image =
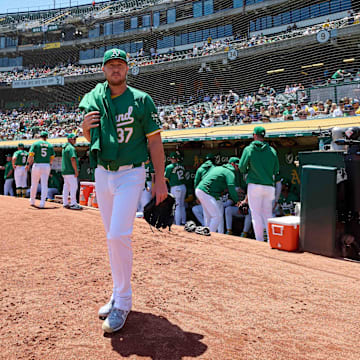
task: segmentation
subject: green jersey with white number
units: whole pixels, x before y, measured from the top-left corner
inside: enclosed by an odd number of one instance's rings
[[[148,94],[140,90],[128,86],[125,92],[121,95],[112,98],[113,105],[116,113],[114,121],[114,126],[116,127],[118,138],[118,145],[117,158],[115,161],[118,166],[141,163],[146,161],[148,157],[147,144],[147,137],[160,132],[161,131],[157,122],[157,110],[153,101]],[[101,158],[101,151],[98,154],[98,163],[102,164],[104,159]],[[102,150],[108,145],[103,141],[101,145]]]
[[[51,159],[55,157],[55,155],[53,147],[50,143],[44,140],[40,140],[32,144],[31,149],[30,147],[29,155],[34,157],[34,163],[42,163],[49,164]]]
[[[20,166],[25,166],[27,161],[28,154],[29,153],[24,150],[18,150],[13,154],[13,158],[15,158],[15,165]]]
[[[146,179],[146,181],[152,181],[152,174],[154,174],[155,173],[153,165],[151,161],[147,163],[145,163]]]
[[[185,168],[179,163],[173,163],[175,164],[170,164],[166,167],[165,172],[165,178],[169,180],[169,183],[170,187],[185,184],[186,181],[185,176]]]

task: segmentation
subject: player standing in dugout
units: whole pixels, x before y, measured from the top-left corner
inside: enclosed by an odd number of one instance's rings
[[[18,149],[13,155],[12,162],[14,170],[14,174],[16,189],[16,193],[17,197],[26,197],[27,183],[27,174],[26,165],[28,156],[28,152],[25,151],[23,142],[18,144]]]
[[[105,75],[106,81],[97,85],[93,90],[85,95],[78,107],[86,113],[82,126],[85,138],[90,142],[90,156],[91,164],[96,166],[95,175],[95,184],[98,203],[107,236],[108,251],[113,281],[113,289],[111,298],[99,311],[99,317],[105,320],[102,327],[105,332],[111,333],[121,329],[124,325],[132,306],[132,297],[131,278],[133,257],[131,239],[134,221],[139,200],[145,181],[145,172],[144,163],[148,158],[148,145],[155,172],[155,181],[152,193],[158,204],[167,198],[167,188],[164,176],[165,155],[160,134],[161,130],[157,115],[157,111],[153,101],[148,94],[127,85],[127,74],[129,69],[125,51],[118,49],[112,49],[105,52],[102,69]]]

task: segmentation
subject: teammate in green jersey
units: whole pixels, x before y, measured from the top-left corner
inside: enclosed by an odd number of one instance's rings
[[[61,170],[64,181],[63,190],[63,206],[68,209],[75,210],[80,210],[83,208],[77,203],[76,196],[78,185],[79,168],[78,157],[74,146],[76,143],[76,135],[73,133],[67,135],[68,143],[63,145],[62,154],[62,166]],[[70,193],[70,205],[68,199]]]
[[[13,187],[14,174],[13,170],[12,161],[12,156],[13,155],[10,154],[6,155],[6,162],[5,166],[0,166],[0,170],[4,170],[4,181],[5,179],[4,186],[4,195],[14,196]]]
[[[28,152],[25,151],[23,143],[18,143],[18,150],[13,154],[12,163],[14,170],[14,174],[16,189],[16,195],[19,197],[25,197],[27,188],[27,175],[26,164],[28,156]]]
[[[28,167],[32,166],[31,177],[30,202],[30,206],[35,206],[36,193],[39,181],[41,178],[41,193],[40,208],[44,208],[48,190],[48,178],[50,173],[51,165],[55,156],[55,153],[53,147],[47,140],[48,134],[46,131],[41,131],[40,136],[41,140],[35,142],[32,145],[29,152],[28,163]]]

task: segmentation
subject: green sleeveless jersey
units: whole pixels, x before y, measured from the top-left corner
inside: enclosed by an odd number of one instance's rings
[[[13,154],[13,158],[15,158],[15,165],[20,166],[25,166],[27,161],[28,153],[24,150],[18,150]]]
[[[42,140],[40,140],[32,144],[31,149],[30,147],[29,155],[34,157],[34,163],[45,163],[49,164],[51,159],[55,157],[55,155],[53,147],[49,142]]]
[[[185,168],[179,163],[173,163],[175,164],[170,164],[166,166],[165,173],[165,178],[169,180],[169,184],[171,188],[171,186],[176,186],[181,185],[186,183],[185,174]]]
[[[117,158],[114,162],[119,166],[133,164],[137,164],[144,162],[148,159],[147,142],[147,136],[150,136],[161,131],[157,122],[157,110],[150,96],[146,93],[137,89],[128,86],[126,90],[123,94],[112,99],[116,114],[113,120],[117,131],[118,139],[118,145]],[[98,163],[102,165],[106,159],[101,159],[101,151],[98,154]],[[103,151],[107,145],[104,140],[101,145]]]

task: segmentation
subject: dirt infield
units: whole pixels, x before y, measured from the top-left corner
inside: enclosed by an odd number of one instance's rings
[[[360,319],[360,264],[303,253],[289,253],[269,249],[267,244],[241,238],[215,234],[210,237],[186,233],[181,227],[174,227],[173,233],[152,231],[143,219],[136,219],[133,239],[134,261],[133,277],[134,307],[123,330],[111,336],[104,336],[97,314],[98,308],[109,298],[112,285],[105,238],[99,212],[95,210],[71,211],[49,202],[46,209],[31,208],[27,200],[0,196],[1,229],[0,236],[0,334],[1,344],[0,359],[152,359],[156,360],[205,359],[284,359],[289,360],[312,359],[359,359]]]

